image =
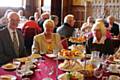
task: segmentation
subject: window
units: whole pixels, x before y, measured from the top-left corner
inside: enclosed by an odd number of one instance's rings
[[[23,4],[23,0],[1,0],[0,3],[0,7],[22,7],[23,6],[22,2]]]
[[[50,11],[51,4],[51,0],[44,0],[42,10],[45,11]]]

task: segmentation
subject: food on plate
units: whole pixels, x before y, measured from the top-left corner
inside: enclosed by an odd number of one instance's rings
[[[69,48],[69,49],[74,50],[85,50],[85,46],[81,45],[71,45]]]
[[[33,54],[29,57],[33,58],[37,59],[35,58],[39,58],[43,57],[39,54]]]
[[[58,80],[84,80],[84,75],[79,72],[69,72],[71,73],[65,72],[67,73],[64,73],[58,76]]]
[[[115,52],[114,56],[116,59],[120,59],[120,48]]]
[[[115,75],[110,75],[108,80],[120,80],[120,77]]]
[[[110,55],[108,58],[108,60],[113,61],[114,61],[114,56]]]
[[[8,69],[13,70],[11,69],[16,69],[17,66],[15,64],[9,63],[2,66],[3,69]]]
[[[82,63],[81,65],[78,61],[72,60],[64,60],[64,62],[60,64],[59,63],[59,67],[58,65],[59,69],[67,71],[78,71],[83,70],[83,68]]]
[[[12,75],[1,75],[0,78],[0,80],[16,80],[16,76]]]
[[[22,58],[18,58],[15,60],[22,62],[30,61],[30,58],[28,57],[24,57]]]
[[[73,58],[83,58],[84,57],[84,53],[79,52],[81,51],[75,50],[70,50],[62,49],[58,54],[58,56],[62,56],[62,57],[70,59]]]
[[[72,37],[68,40],[70,41],[73,42],[79,42],[77,43],[84,42],[86,41],[86,37],[85,36],[81,36],[77,38],[76,37]]]

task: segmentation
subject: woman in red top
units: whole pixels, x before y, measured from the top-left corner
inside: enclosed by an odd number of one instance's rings
[[[28,22],[27,20],[22,28],[22,30],[24,38],[26,50],[28,54],[31,54],[31,47],[33,43],[33,37],[37,34],[41,33],[41,29],[37,23],[36,22],[33,16],[30,16]]]

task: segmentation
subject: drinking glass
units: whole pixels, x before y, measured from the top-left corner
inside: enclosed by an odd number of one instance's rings
[[[103,70],[95,69],[93,73],[93,74],[97,79],[98,80],[100,79],[98,78],[101,78],[103,74]]]
[[[92,51],[91,58],[92,59],[99,59],[100,52],[98,51]]]
[[[76,38],[80,36],[80,33],[79,28],[75,28],[74,38],[75,36]]]
[[[107,76],[103,76],[102,79],[103,80],[108,80],[108,77]]]
[[[31,79],[27,76],[31,75],[26,73],[31,71],[28,67],[27,65],[22,65],[21,68],[16,69],[16,74],[23,80],[29,80]],[[32,72],[31,74],[33,74]]]
[[[13,59],[13,64],[16,65],[16,69],[20,67],[21,63],[22,62],[20,62],[15,59]]]
[[[49,77],[54,73],[54,67],[53,66],[49,67],[47,65],[42,69],[43,71],[47,76],[41,80],[53,80],[53,79]]]
[[[57,53],[58,53],[60,49],[58,48],[54,48],[53,50],[53,54],[57,55]]]

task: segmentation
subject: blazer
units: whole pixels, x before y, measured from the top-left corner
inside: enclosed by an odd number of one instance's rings
[[[32,48],[32,53],[35,54],[33,53],[38,53],[39,55],[40,51],[42,51],[46,53],[49,52],[48,47],[48,43],[47,45],[44,33],[40,33],[42,34],[39,34],[35,36],[34,37]],[[55,48],[59,49],[59,50],[63,48],[61,41],[60,36],[58,33],[52,33],[52,37],[53,35],[52,40],[52,44],[49,46],[53,49],[55,49]]]
[[[7,28],[6,27],[0,30],[0,66],[11,61],[15,58],[17,58],[27,56],[26,52],[25,54],[24,40],[22,34],[20,30],[17,30],[18,37],[19,41],[19,55],[16,54],[14,48],[12,40],[9,32]]]

